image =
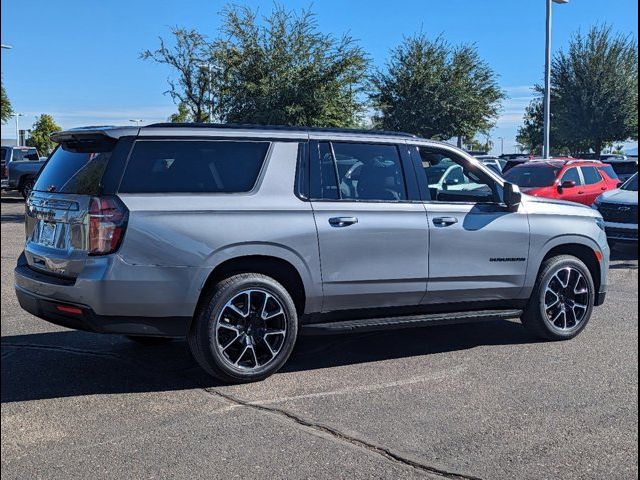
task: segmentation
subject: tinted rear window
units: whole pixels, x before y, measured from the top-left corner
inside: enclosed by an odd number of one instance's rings
[[[596,184],[602,181],[602,177],[598,171],[595,167],[582,167],[582,170],[586,186],[587,185],[591,185]]]
[[[213,141],[137,141],[127,165],[119,190],[124,193],[196,193],[200,192],[215,193],[234,193],[250,191],[255,185],[269,147],[269,142]]]
[[[556,180],[559,169],[551,167],[518,166],[508,171],[505,175],[505,179],[509,182],[525,188],[535,188],[551,186]]]
[[[34,186],[34,190],[62,193],[93,195],[99,194],[101,180],[111,155],[110,147],[94,149],[107,151],[79,152],[69,150],[65,147],[58,147],[46,163]]]
[[[39,160],[38,151],[34,148],[13,148],[13,157],[12,161],[35,161]]]

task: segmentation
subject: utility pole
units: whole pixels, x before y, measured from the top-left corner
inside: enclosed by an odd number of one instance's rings
[[[14,113],[15,118],[16,130],[16,146],[21,146],[20,138],[19,123],[19,117],[24,116],[24,114],[20,113]]]
[[[551,100],[551,74],[552,52],[552,17],[553,3],[562,4],[567,4],[570,0],[546,0],[546,39],[545,62],[545,78],[544,101],[544,128],[543,151],[543,157],[546,159],[550,158],[551,147],[550,142]]]

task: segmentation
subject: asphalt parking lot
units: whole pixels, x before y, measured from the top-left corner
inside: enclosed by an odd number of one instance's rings
[[[264,382],[240,386],[221,386],[199,371],[182,341],[159,347],[141,347],[123,338],[72,331],[45,323],[21,310],[13,292],[12,271],[23,243],[23,204],[19,197],[2,198],[2,303],[1,462],[3,479],[48,478],[501,478],[638,478],[638,265],[636,248],[616,249],[610,274],[612,286],[606,305],[597,309],[587,330],[573,342],[541,343],[531,338],[518,322],[507,322],[434,327],[417,330],[302,339],[285,369]]]

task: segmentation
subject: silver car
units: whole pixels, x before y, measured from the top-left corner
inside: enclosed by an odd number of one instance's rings
[[[185,336],[196,360],[208,373],[230,383],[260,380],[279,370],[287,360],[299,334],[329,334],[476,321],[519,318],[537,336],[552,340],[571,339],[585,328],[595,306],[605,302],[609,253],[602,217],[594,210],[577,204],[527,197],[480,161],[449,145],[404,134],[365,131],[267,127],[157,124],[139,128],[85,128],[56,133],[52,138],[60,144],[39,176],[27,203],[25,248],[15,270],[15,287],[21,307],[42,319],[71,328],[126,335],[146,345]],[[427,176],[435,161],[459,164],[473,191],[430,187]]]

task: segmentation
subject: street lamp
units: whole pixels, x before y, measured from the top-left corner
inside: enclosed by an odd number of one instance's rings
[[[2,49],[10,49],[14,48],[10,45],[2,44],[0,45]]]
[[[567,4],[571,0],[547,0],[546,25],[546,47],[545,70],[544,110],[544,131],[543,154],[543,158],[550,158],[550,119],[551,113],[550,109],[551,95],[551,74],[552,52],[552,11],[553,3],[562,4]]]
[[[14,113],[13,116],[15,117],[16,127],[16,146],[20,146],[20,142],[19,123],[19,117],[24,116],[24,114],[20,113]]]
[[[223,70],[211,62],[202,62],[198,64],[198,68],[206,69],[208,73],[209,87],[209,103],[208,122],[211,123],[213,116],[213,70],[219,71]]]
[[[143,121],[143,119],[131,119],[128,121],[136,123],[136,126],[138,126],[141,124],[139,123]]]
[[[498,137],[498,141],[499,139],[501,142],[501,155],[504,155],[504,137]]]

